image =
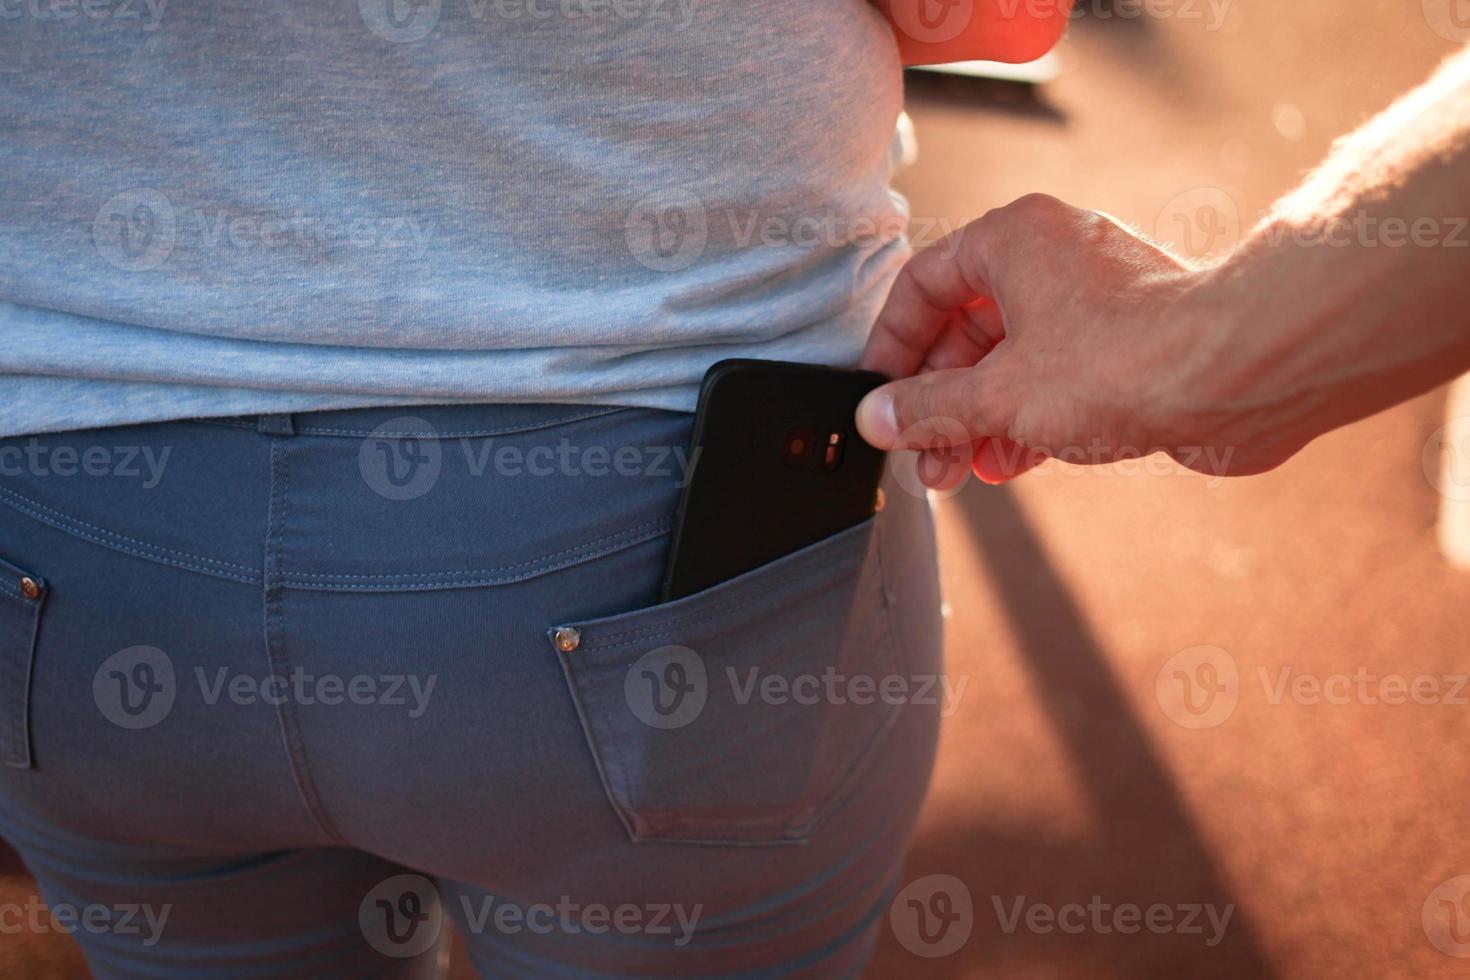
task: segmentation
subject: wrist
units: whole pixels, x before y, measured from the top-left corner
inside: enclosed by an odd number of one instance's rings
[[[1172,397],[1172,418],[1189,444],[1231,453],[1240,473],[1254,473],[1279,465],[1327,427],[1320,416],[1330,410],[1333,370],[1324,360],[1319,338],[1327,334],[1324,325],[1342,316],[1352,291],[1340,292],[1331,281],[1336,275],[1322,249],[1299,248],[1292,244],[1295,230],[1282,219],[1272,218],[1222,262],[1193,274],[1173,310],[1178,328],[1187,339]]]
[[[1159,426],[1166,435],[1165,445],[1174,450],[1210,449],[1225,460],[1247,456],[1253,447],[1276,442],[1281,436],[1274,430],[1281,418],[1272,391],[1272,344],[1292,332],[1284,323],[1292,314],[1282,303],[1263,302],[1264,281],[1271,273],[1269,258],[1244,248],[1216,265],[1180,274],[1173,301],[1165,309],[1174,363],[1159,399]]]

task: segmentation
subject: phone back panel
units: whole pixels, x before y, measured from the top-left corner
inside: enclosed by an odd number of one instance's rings
[[[860,399],[887,379],[873,373],[771,361],[727,360],[714,365],[705,377],[691,442],[692,475],[680,498],[663,592],[665,602],[695,593],[817,542],[872,516],[886,455],[863,442],[855,427],[855,412]],[[835,448],[836,464],[827,454]]]

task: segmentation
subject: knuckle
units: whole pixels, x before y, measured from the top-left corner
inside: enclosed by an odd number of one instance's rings
[[[942,392],[931,376],[924,376],[913,388],[906,412],[899,411],[900,427],[910,448],[932,448],[938,435],[944,427],[943,415]]]
[[[983,372],[976,372],[969,378],[965,398],[968,425],[973,426],[975,437],[1011,437],[1010,419],[1014,412],[1015,403],[1012,395],[1008,393],[1006,383],[998,371],[991,370]]]
[[[920,379],[919,383],[913,386],[907,416],[901,416],[901,423],[906,427],[911,428],[923,426],[932,418],[934,395],[933,381],[926,377]]]
[[[971,435],[976,437],[987,434],[979,431],[988,427],[984,412],[985,380],[980,372],[970,371],[960,380],[957,392],[958,403],[956,407],[961,421]]]
[[[1049,212],[1065,206],[1061,200],[1051,195],[1040,192],[1032,192],[1022,196],[1015,201],[1013,206],[1025,212]]]
[[[1079,212],[1077,218],[1079,235],[1083,240],[1092,245],[1101,245],[1114,238],[1120,230],[1119,226],[1106,216],[1096,211],[1085,210]]]
[[[1073,209],[1056,197],[1044,193],[1034,192],[1020,197],[1002,210],[1011,218],[1028,223],[1050,223]]]
[[[1069,225],[1069,218],[1079,210],[1049,194],[1033,192],[1022,196],[1003,206],[986,213],[977,223],[983,239],[1001,242],[1011,249],[1018,247],[1041,247],[1044,242],[1063,234]],[[974,243],[976,247],[983,247],[982,243]]]

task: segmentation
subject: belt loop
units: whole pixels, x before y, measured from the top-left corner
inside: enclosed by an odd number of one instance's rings
[[[296,433],[292,415],[288,414],[273,414],[258,416],[258,431],[263,434],[275,436],[292,436]]]

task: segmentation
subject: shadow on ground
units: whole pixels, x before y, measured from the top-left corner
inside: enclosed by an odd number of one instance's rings
[[[1249,912],[1226,883],[1173,778],[1152,744],[1076,605],[1010,490],[972,485],[954,501],[972,540],[965,542],[984,562],[1015,636],[1032,685],[1088,799],[1088,810],[1100,820],[1091,839],[1056,841],[1023,824],[947,821],[939,832],[923,836],[911,851],[905,882],[930,874],[955,875],[969,888],[974,908],[974,934],[961,955],[924,964],[923,976],[1022,975],[1045,966],[1071,976],[1106,977],[1168,976],[1273,977]],[[1222,940],[1201,957],[1200,947],[1214,931],[1204,910],[1196,916],[1201,933],[1125,934],[1115,931],[1110,911],[1067,936],[1059,927],[1031,930],[1014,912],[1038,902],[1054,910],[1071,903],[1087,906],[1095,895],[1111,904],[1166,905],[1180,923],[1192,905],[1232,910]],[[915,970],[915,959],[887,935],[869,975],[881,978]]]

